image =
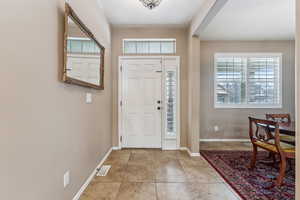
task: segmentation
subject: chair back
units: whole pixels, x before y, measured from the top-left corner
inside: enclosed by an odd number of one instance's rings
[[[282,150],[280,146],[280,135],[279,126],[278,122],[262,119],[258,119],[250,117],[249,118],[249,135],[252,143],[259,142],[266,144],[275,146],[277,148],[278,152],[282,152]]]
[[[290,114],[266,114],[266,119],[269,120],[275,121],[281,123],[290,123],[291,121],[291,119]]]

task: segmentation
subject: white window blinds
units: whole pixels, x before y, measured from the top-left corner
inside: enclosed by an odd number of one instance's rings
[[[215,54],[215,107],[221,107],[238,108],[243,107],[247,108],[256,107],[268,108],[277,107],[275,108],[281,107],[282,102],[281,101],[281,64],[282,54]]]

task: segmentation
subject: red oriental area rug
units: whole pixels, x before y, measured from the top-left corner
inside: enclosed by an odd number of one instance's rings
[[[231,187],[239,194],[242,199],[247,200],[295,200],[295,171],[294,160],[292,163],[292,169],[288,170],[284,182],[283,186],[279,187],[275,186],[275,181],[277,177],[279,170],[272,166],[267,165],[258,161],[264,160],[268,157],[268,152],[259,152],[256,167],[254,170],[249,170],[248,167],[250,163],[252,152],[250,151],[201,151],[201,155],[212,165]]]

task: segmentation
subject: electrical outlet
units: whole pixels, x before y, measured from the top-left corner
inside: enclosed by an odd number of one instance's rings
[[[64,174],[63,178],[64,182],[63,181],[64,185],[64,188],[68,186],[70,183],[70,171],[68,171]]]
[[[219,131],[219,127],[218,126],[214,126],[214,131],[217,132]]]

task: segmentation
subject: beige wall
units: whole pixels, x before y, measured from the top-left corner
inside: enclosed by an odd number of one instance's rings
[[[249,114],[253,114],[263,116],[266,112],[273,113],[279,112],[287,113],[291,113],[294,119],[295,113],[295,93],[294,89],[295,83],[294,84],[295,45],[295,41],[254,41],[250,42],[210,41],[201,41],[201,108],[200,139],[235,139],[248,138],[248,120],[247,118]],[[283,52],[283,109],[214,109],[214,53],[218,52]],[[214,126],[219,126],[220,132],[214,132]]]
[[[181,57],[181,62],[181,146],[186,146],[187,119],[187,56],[187,44],[186,29],[180,28],[153,27],[152,27],[151,26],[146,28],[132,28],[114,27],[112,31],[112,59],[113,81],[113,145],[118,147],[118,140],[117,136],[118,124],[117,126],[118,118],[118,110],[117,112],[118,104],[117,100],[118,96],[118,57],[123,55],[122,46],[122,40],[126,38],[176,38],[177,42],[177,48],[176,55]]]
[[[69,23],[68,28],[68,37],[87,37],[87,36],[78,26],[78,25],[74,23],[74,24]]]
[[[91,30],[99,41],[106,47],[105,76],[105,91],[98,91],[61,83],[58,75],[63,63],[63,34],[64,0],[2,0],[0,4],[1,50],[0,58],[1,62],[0,72],[1,76],[0,83],[0,132],[1,136],[0,145],[0,177],[1,199],[50,200],[71,200],[76,193],[111,146],[111,78],[110,55],[110,28],[96,4],[96,0],[85,1],[79,0],[72,0],[71,4],[81,19]],[[63,189],[63,175],[68,169],[71,174],[71,183],[67,188]],[[93,93],[93,104],[85,104],[85,92]]]

